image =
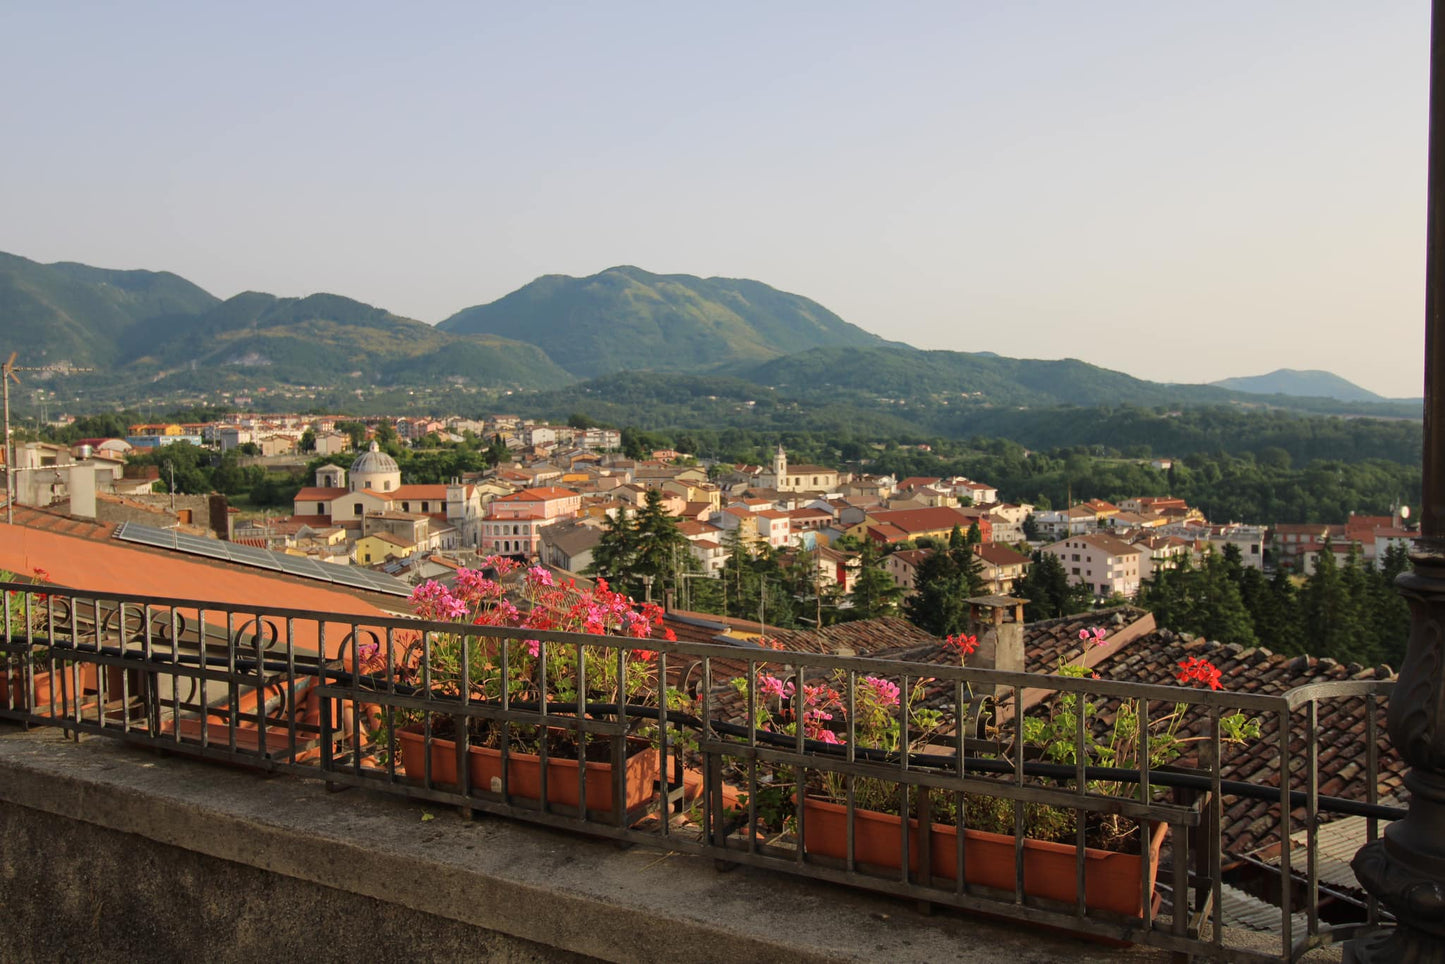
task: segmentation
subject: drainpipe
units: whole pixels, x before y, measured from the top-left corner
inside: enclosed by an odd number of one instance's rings
[[[1410,795],[1407,816],[1388,827],[1381,838],[1362,847],[1351,863],[1363,887],[1396,917],[1398,925],[1349,942],[1346,958],[1364,962],[1440,960],[1445,957],[1445,632],[1445,427],[1445,260],[1441,260],[1445,220],[1440,209],[1445,190],[1438,168],[1445,163],[1445,133],[1444,48],[1440,39],[1445,22],[1445,0],[1432,2],[1425,326],[1425,402],[1423,432],[1423,503],[1421,533],[1412,556],[1412,570],[1398,576],[1397,588],[1409,603],[1412,617],[1406,655],[1388,705],[1388,734],[1410,769],[1403,779]]]

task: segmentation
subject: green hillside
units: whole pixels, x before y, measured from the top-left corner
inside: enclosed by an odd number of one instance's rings
[[[848,323],[810,299],[782,292],[756,281],[655,274],[624,265],[581,279],[559,275],[545,276],[492,303],[465,309],[438,325],[447,332],[485,332],[539,345],[564,369],[582,378],[627,370],[706,371],[730,364],[760,361],[820,346],[877,346],[886,341]]]
[[[221,303],[164,339],[142,329],[130,341],[131,347],[145,353],[126,358],[126,369],[164,373],[202,369],[226,373],[245,372],[251,382],[325,386],[352,381],[375,386],[411,380],[422,384],[453,377],[493,387],[553,388],[572,380],[535,347],[499,338],[446,334],[430,326],[339,296],[323,293],[303,298],[282,298],[249,291]]]
[[[901,345],[865,348],[818,348],[744,368],[731,368],[730,373],[787,392],[809,395],[828,390],[848,398],[948,405],[1041,406],[1061,404],[1082,405],[1149,405],[1222,403],[1235,397],[1234,393],[1201,385],[1169,385],[1146,381],[1076,360],[1033,360],[949,351],[921,351]]]
[[[9,350],[23,349],[24,364],[35,365],[68,362],[78,365],[109,365],[119,360],[127,332],[138,324],[176,325],[217,305],[217,299],[199,287],[169,272],[108,270],[70,263],[44,264],[0,252],[0,326]]]

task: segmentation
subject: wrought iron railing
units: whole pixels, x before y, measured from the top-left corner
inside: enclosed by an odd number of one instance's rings
[[[299,774],[563,828],[812,877],[928,902],[1220,959],[1274,960],[1349,936],[1358,927],[1322,919],[1314,832],[1327,814],[1354,813],[1374,824],[1403,814],[1377,800],[1383,681],[1320,683],[1268,695],[731,646],[500,628],[158,598],[0,583],[4,598],[2,718],[33,726],[55,726],[262,770]],[[1226,801],[1257,800],[1271,837],[1282,842],[1278,944],[1264,950],[1230,940],[1221,891],[1231,832],[1221,820]],[[1367,736],[1363,797],[1324,797],[1312,734],[1320,705],[1343,699],[1362,701]],[[1237,712],[1260,725],[1258,737],[1278,755],[1274,784],[1230,780],[1230,717]],[[1054,690],[1054,707],[1090,703],[1043,747],[1027,741],[1024,690]],[[1121,870],[1087,846],[1101,817],[1132,829],[1137,855]],[[1067,841],[1041,848],[1025,836],[1031,811],[1073,821]],[[879,681],[899,688],[901,706],[886,726],[866,717]],[[1098,741],[1137,713],[1134,752],[1111,760]],[[1127,876],[1124,896],[1099,900],[1087,892],[1105,863]],[[973,824],[979,801],[1014,825],[1002,835]],[[832,687],[832,720],[811,714],[808,686]],[[1304,874],[1291,865],[1290,837],[1307,830]],[[1305,934],[1292,925],[1294,880],[1302,888]],[[1291,736],[1305,734],[1302,761],[1292,756]],[[1002,871],[987,864],[1002,840]]]

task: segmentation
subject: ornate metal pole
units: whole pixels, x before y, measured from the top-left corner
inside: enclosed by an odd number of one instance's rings
[[[1438,175],[1445,158],[1442,150],[1445,66],[1441,41],[1445,0],[1433,0],[1431,34],[1430,125],[1427,209],[1427,250],[1425,360],[1425,403],[1423,433],[1423,500],[1421,534],[1412,556],[1413,570],[1400,575],[1396,585],[1411,607],[1412,619],[1406,656],[1388,705],[1388,733],[1410,770],[1403,779],[1410,794],[1408,816],[1387,828],[1382,838],[1361,848],[1351,863],[1359,880],[1396,918],[1399,926],[1350,942],[1349,953],[1357,961],[1445,961],[1445,316],[1445,246],[1441,246],[1445,223],[1440,210],[1445,184]]]

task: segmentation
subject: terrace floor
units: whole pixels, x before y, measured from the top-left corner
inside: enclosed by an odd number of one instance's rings
[[[929,915],[911,903],[746,867],[722,871],[709,859],[601,841],[488,816],[466,821],[453,809],[354,789],[331,794],[320,781],[272,776],[157,753],[108,739],[67,740],[58,729],[29,731],[0,722],[0,904],[11,924],[0,959],[148,959],[162,948],[189,949],[191,959],[255,959],[256,952],[305,959],[342,959],[363,951],[371,959],[617,960],[880,961],[1152,961],[1168,959],[1158,949],[1109,947],[1030,927],[939,908]],[[1339,960],[1338,947],[1311,953],[1309,960]],[[1275,946],[1259,934],[1261,950]]]

